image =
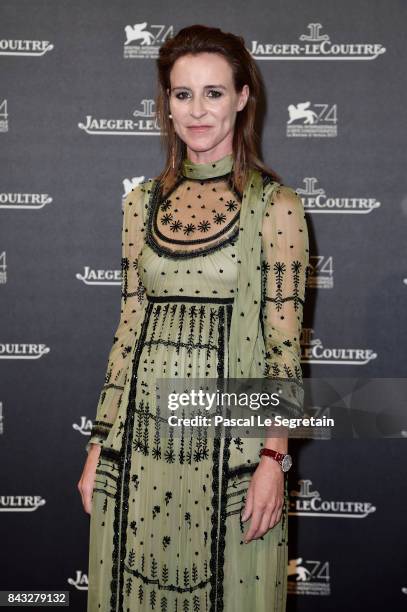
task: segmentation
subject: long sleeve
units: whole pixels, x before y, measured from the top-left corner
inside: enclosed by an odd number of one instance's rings
[[[309,243],[308,230],[302,200],[292,188],[280,185],[272,191],[272,195],[266,205],[262,226],[262,319],[266,353],[265,378],[287,379],[294,384],[286,385],[287,399],[298,417],[303,413],[302,402],[303,398],[300,339],[302,327],[306,282],[309,260]]]
[[[138,260],[144,241],[145,227],[143,211],[143,195],[144,191],[139,184],[124,198],[122,210],[122,247],[121,268],[122,272],[121,289],[121,305],[120,318],[114,336],[108,360],[104,383],[99,398],[90,438],[86,446],[88,452],[91,443],[103,445],[115,421],[126,380],[132,350],[136,337],[137,326],[144,313],[146,301],[145,288],[140,279],[138,271]]]

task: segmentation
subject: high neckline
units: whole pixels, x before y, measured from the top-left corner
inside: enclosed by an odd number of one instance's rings
[[[182,163],[182,173],[185,177],[199,179],[214,178],[228,174],[232,170],[233,164],[233,153],[230,153],[215,161],[216,162],[200,163],[192,162],[189,158],[185,158]]]

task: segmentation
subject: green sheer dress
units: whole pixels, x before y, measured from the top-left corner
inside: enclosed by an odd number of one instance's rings
[[[262,537],[245,544],[242,539],[251,521],[241,522],[247,488],[258,461],[259,440],[237,438],[217,440],[206,434],[198,438],[162,436],[156,409],[155,383],[157,377],[211,378],[228,377],[229,367],[230,328],[236,293],[240,212],[245,200],[230,184],[233,161],[231,153],[214,163],[197,164],[185,159],[182,174],[170,193],[165,193],[154,179],[142,182],[129,193],[123,202],[121,315],[108,359],[107,369],[89,442],[102,445],[93,493],[90,526],[88,612],[144,612],[154,610],[162,612],[282,612],[286,605],[288,513],[287,478],[281,520]],[[261,323],[265,335],[258,363],[262,376],[289,378],[301,382],[300,341],[308,250],[308,234],[302,202],[294,190],[261,175],[268,187],[262,222],[261,272],[262,282]]]

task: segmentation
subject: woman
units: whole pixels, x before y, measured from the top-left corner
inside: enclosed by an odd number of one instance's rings
[[[196,24],[182,30],[161,47],[158,61],[159,85],[157,116],[168,152],[166,167],[157,178],[140,183],[125,197],[122,239],[122,309],[89,442],[87,459],[79,485],[85,510],[91,513],[88,612],[157,610],[169,612],[284,611],[286,603],[288,493],[286,475],[276,457],[258,454],[262,446],[287,455],[287,439],[282,437],[258,439],[216,438],[205,435],[192,439],[187,432],[181,437],[164,436],[157,410],[155,390],[156,377],[217,378],[265,377],[288,380],[301,388],[300,342],[308,251],[308,234],[302,202],[294,190],[279,183],[257,156],[254,129],[260,86],[256,67],[241,37]]]

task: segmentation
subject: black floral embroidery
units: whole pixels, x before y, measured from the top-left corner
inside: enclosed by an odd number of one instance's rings
[[[226,220],[226,215],[223,213],[216,213],[213,219],[216,224],[221,224],[225,222]]]
[[[302,302],[299,296],[300,273],[302,266],[300,261],[297,260],[292,262],[291,267],[293,275],[294,293],[294,307],[296,311],[299,309]]]
[[[128,345],[124,347],[123,348],[121,352],[122,358],[125,359],[126,355],[130,353],[132,349],[132,347]]]
[[[121,260],[122,285],[122,296],[126,302],[127,297],[128,285],[128,279],[129,261],[128,257],[122,257]]]
[[[237,204],[235,200],[229,200],[225,205],[228,211],[233,211],[237,209]]]
[[[156,517],[160,512],[161,511],[160,506],[156,505],[155,505],[152,510],[152,513],[153,519],[156,518]]]
[[[273,267],[275,275],[276,293],[276,306],[277,310],[281,310],[283,303],[283,293],[282,289],[283,281],[284,274],[286,270],[286,266],[284,262],[277,261]]]
[[[160,208],[162,211],[166,211],[167,210],[172,206],[171,201],[170,199],[166,199],[160,206]]]
[[[202,232],[208,232],[211,226],[210,222],[206,220],[202,220],[198,225],[198,229]]]
[[[171,537],[169,536],[164,536],[162,541],[163,545],[163,549],[165,550],[170,543],[171,541]]]
[[[161,217],[161,222],[165,225],[169,224],[173,217],[171,213],[167,213]]]
[[[177,232],[181,229],[183,225],[181,221],[177,220],[173,220],[175,221],[170,225],[170,227],[173,232]]]
[[[189,178],[181,176],[172,189],[164,195],[162,185],[159,181],[152,181],[149,201],[146,207],[148,211],[146,222],[146,242],[154,251],[171,259],[193,258],[201,255],[205,255],[234,243],[239,235],[239,228],[240,206],[242,199],[242,194],[232,185],[231,172],[221,176],[212,178],[209,181]],[[171,208],[171,211],[160,217],[157,213],[172,195],[172,200],[181,200],[176,190],[187,181],[203,185],[223,181],[222,190],[228,189],[233,196],[228,195],[228,204],[225,205],[223,196],[217,196],[216,200],[224,205],[234,214],[227,216],[224,211],[211,207],[213,222],[219,228],[216,232],[212,232],[212,222],[207,219],[200,220],[197,210],[189,200],[183,207],[183,211],[191,209],[190,219],[175,217],[174,214],[180,212],[181,207]],[[208,209],[207,202],[198,207],[202,209]],[[166,225],[171,233],[161,231]],[[186,183],[186,189],[191,190],[190,184]],[[193,249],[192,245],[203,245]],[[197,198],[202,194],[194,193]],[[189,248],[182,248],[185,244]],[[159,242],[155,241],[157,236]]]
[[[185,225],[184,230],[184,234],[188,235],[194,232],[196,228],[194,224],[190,223],[189,223]]]

